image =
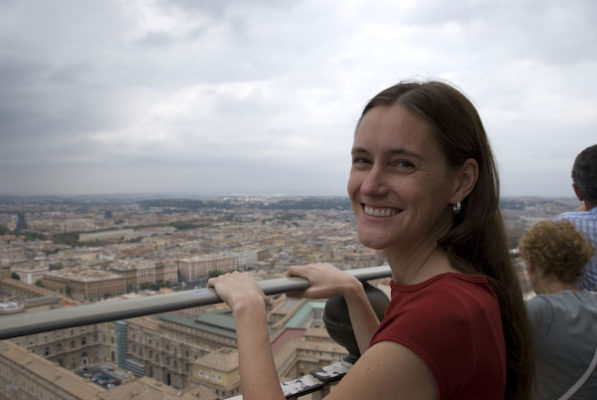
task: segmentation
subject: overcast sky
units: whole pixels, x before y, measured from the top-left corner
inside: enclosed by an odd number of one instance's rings
[[[201,194],[267,194],[344,195],[350,163],[350,150],[355,123],[369,97],[402,79],[441,79],[452,83],[470,97],[482,116],[500,168],[503,195],[572,196],[569,173],[576,153],[597,142],[597,2],[590,0],[445,0],[419,1],[321,0],[156,0],[152,1],[84,0],[0,0],[0,194],[192,193]]]

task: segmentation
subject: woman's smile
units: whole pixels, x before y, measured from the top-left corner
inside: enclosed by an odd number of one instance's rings
[[[401,209],[384,207],[377,207],[369,205],[362,203],[361,205],[363,210],[366,215],[378,217],[390,217],[394,216],[398,214],[402,211]]]

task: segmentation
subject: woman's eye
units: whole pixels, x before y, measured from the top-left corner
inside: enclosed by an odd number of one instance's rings
[[[370,163],[368,159],[359,157],[360,158],[354,158],[353,161],[353,165],[357,166],[361,165],[365,165]]]
[[[391,167],[396,168],[402,170],[412,171],[416,166],[411,162],[407,160],[397,160],[390,163]]]

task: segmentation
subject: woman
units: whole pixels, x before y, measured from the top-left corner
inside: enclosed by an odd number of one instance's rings
[[[583,278],[584,270],[594,251],[593,247],[587,238],[568,220],[553,221],[547,220],[534,224],[521,239],[519,245],[520,253],[526,263],[530,283],[537,296],[526,302],[532,325],[538,362],[537,377],[539,398],[544,400],[572,398],[582,400],[597,399],[597,370],[594,365],[597,361],[597,297],[594,292],[579,290],[577,286],[579,280]]]
[[[370,101],[363,111],[355,132],[348,191],[357,220],[359,240],[368,247],[382,249],[392,271],[392,300],[380,325],[359,281],[328,264],[316,264],[289,268],[289,275],[307,278],[312,285],[300,295],[307,298],[325,298],[342,294],[347,302],[351,321],[362,355],[327,398],[334,399],[529,399],[533,372],[529,329],[518,281],[511,264],[498,205],[498,182],[495,165],[481,121],[473,105],[457,90],[441,82],[401,83],[381,92]],[[233,310],[237,328],[242,392],[245,399],[282,399],[266,331],[265,299],[258,285],[248,275],[235,273],[211,279],[208,283]]]

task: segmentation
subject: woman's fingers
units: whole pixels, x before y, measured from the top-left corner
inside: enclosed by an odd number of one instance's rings
[[[250,298],[252,299],[259,298],[263,299],[263,303],[267,305],[268,301],[262,289],[258,283],[249,273],[245,272],[241,273],[236,271],[235,272],[224,274],[217,277],[211,278],[207,281],[207,286],[213,288],[221,299],[223,301],[229,306],[234,309],[236,305]]]
[[[328,298],[341,294],[342,283],[350,279],[355,279],[343,271],[328,263],[317,263],[300,266],[293,266],[288,268],[287,276],[295,276],[305,278],[310,281],[310,287],[304,291],[289,294],[289,297],[322,298]]]

